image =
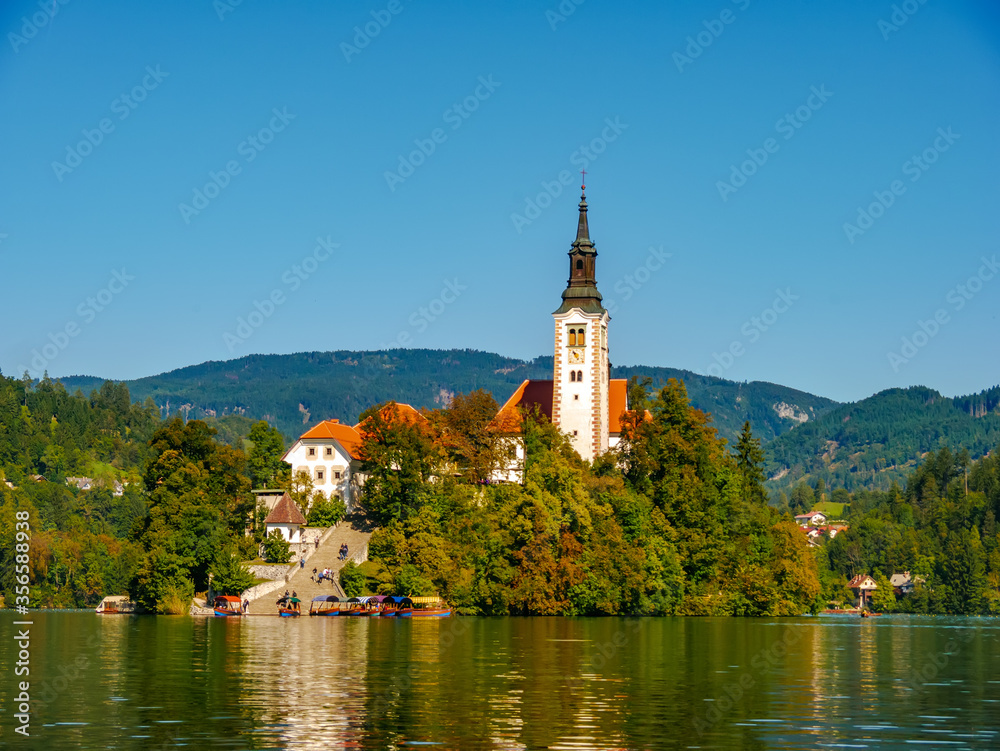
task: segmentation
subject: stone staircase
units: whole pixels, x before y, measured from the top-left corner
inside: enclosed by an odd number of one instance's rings
[[[250,603],[248,614],[253,615],[277,615],[276,601],[286,589],[290,592],[294,590],[302,602],[302,610],[305,615],[313,597],[321,595],[334,595],[343,598],[344,594],[339,585],[339,572],[346,562],[338,559],[341,544],[346,542],[348,546],[348,560],[354,560],[357,564],[367,559],[367,549],[371,531],[364,517],[348,517],[337,527],[312,555],[306,563],[305,568],[296,568],[284,587]],[[332,569],[333,583],[325,579],[321,585],[311,580],[313,567],[320,571],[326,568]]]

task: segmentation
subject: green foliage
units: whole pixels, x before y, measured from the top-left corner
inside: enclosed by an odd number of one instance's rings
[[[290,467],[281,459],[284,453],[284,441],[279,431],[269,426],[266,421],[262,420],[254,424],[247,437],[251,445],[247,461],[248,475],[253,488],[287,487]]]
[[[366,578],[359,566],[352,561],[348,561],[342,568],[339,575],[340,586],[348,597],[359,597],[364,593]]]
[[[877,612],[892,612],[896,610],[897,606],[897,599],[889,580],[883,573],[877,570],[873,576],[876,583],[877,587],[872,593],[870,603],[873,610]]]
[[[815,608],[819,591],[815,561],[797,527],[763,502],[742,479],[737,462],[707,424],[706,416],[690,407],[682,384],[670,381],[651,406],[653,421],[629,418],[619,455],[621,471],[612,460],[587,466],[572,449],[566,436],[538,416],[525,415],[526,477],[523,485],[484,485],[445,475],[429,481],[402,463],[409,456],[431,465],[445,464],[433,433],[409,455],[397,451],[386,465],[409,478],[408,500],[395,510],[389,505],[368,545],[379,593],[439,594],[463,613],[603,615],[612,614],[798,614]],[[382,425],[370,451],[401,446],[411,425]]]
[[[851,495],[848,520],[850,527],[828,542],[821,551],[825,566],[844,583],[854,574],[882,571],[888,574],[909,571],[919,582],[912,594],[900,597],[896,607],[904,612],[923,613],[983,614],[1000,612],[1000,539],[996,527],[996,517],[1000,510],[1000,451],[973,463],[944,447],[927,458],[909,477],[905,489],[894,486],[887,491],[858,491]]]
[[[343,518],[346,513],[346,506],[343,500],[339,498],[328,499],[322,497],[314,501],[307,518],[308,526],[313,527],[327,527],[335,525]]]
[[[740,482],[740,491],[743,502],[747,504],[763,504],[768,500],[763,484],[765,479],[763,468],[764,455],[759,440],[753,437],[749,420],[744,425],[737,443],[735,455]]]
[[[131,598],[143,610],[150,613],[171,614],[187,613],[194,591],[194,587],[183,558],[162,548],[154,548],[145,555],[130,585],[129,592]]]
[[[441,451],[433,444],[431,427],[425,419],[412,419],[391,402],[369,412],[365,418],[365,431],[360,450],[364,471],[367,475],[362,496],[364,505],[369,515],[379,523],[384,524],[391,520],[404,518],[418,509],[422,487],[429,481],[433,470],[441,461]]]
[[[483,482],[489,479],[495,470],[508,464],[512,457],[509,445],[490,425],[499,410],[496,400],[486,391],[480,389],[467,394],[455,394],[448,408],[434,412],[431,417],[437,440],[454,474],[474,482]]]
[[[239,556],[230,551],[222,551],[217,558],[213,568],[212,589],[220,595],[239,595],[254,585],[255,577],[240,560]]]
[[[263,546],[265,559],[269,562],[287,564],[291,556],[290,545],[279,530],[274,530],[264,539]]]

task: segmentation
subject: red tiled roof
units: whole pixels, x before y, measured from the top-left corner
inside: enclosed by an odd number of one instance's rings
[[[357,455],[357,450],[360,446],[362,438],[356,428],[339,423],[339,420],[326,420],[316,425],[300,436],[300,440],[327,440],[332,439],[337,441],[348,453],[354,459]]]
[[[491,423],[491,427],[505,433],[520,433],[522,419],[520,407],[530,409],[537,406],[540,413],[551,419],[552,415],[553,393],[553,380],[525,380],[501,408]]]
[[[403,403],[390,402],[383,407],[379,412],[382,417],[389,422],[399,421],[409,424],[423,423],[427,421],[427,418],[411,405]],[[363,439],[365,432],[364,427],[369,418],[367,418],[354,426],[354,430],[358,433],[359,439]]]
[[[504,433],[520,433],[521,423],[521,406],[530,409],[537,406],[540,413],[551,419],[553,402],[553,380],[525,380],[502,407],[490,425]],[[626,379],[610,379],[609,384],[609,433],[620,434],[622,429],[622,416],[627,410],[627,399],[628,383]],[[651,415],[646,411],[646,420],[651,419]]]
[[[623,379],[611,379],[609,382],[609,432],[613,434],[621,434],[621,417],[623,413],[627,411],[627,380]]]
[[[306,519],[286,491],[282,496],[265,520],[265,524],[291,524],[306,525]]]
[[[847,587],[850,589],[854,589],[858,588],[868,579],[873,578],[868,575],[857,575],[848,583]],[[873,584],[874,586],[874,579],[872,579]]]

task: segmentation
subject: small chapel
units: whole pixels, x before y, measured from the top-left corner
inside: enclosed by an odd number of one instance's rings
[[[620,440],[622,419],[628,408],[626,379],[610,379],[608,332],[609,313],[603,306],[596,279],[597,249],[590,237],[585,183],[582,187],[576,236],[569,250],[569,276],[559,307],[552,313],[554,325],[554,367],[552,380],[524,380],[500,410],[490,426],[511,441],[514,458],[507,466],[496,469],[492,480],[502,482],[522,482],[525,456],[521,428],[524,411],[536,410],[570,438],[573,446],[582,458],[589,461],[615,447]],[[292,465],[293,473],[307,471],[317,489],[329,497],[343,498],[350,512],[359,498],[364,479],[358,453],[364,434],[364,422],[351,427],[331,418],[320,423],[304,433],[285,453],[283,460]],[[393,406],[397,417],[410,421],[424,419],[417,409],[405,404]]]

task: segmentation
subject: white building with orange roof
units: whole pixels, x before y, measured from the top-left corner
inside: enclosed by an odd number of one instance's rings
[[[361,463],[357,453],[361,443],[361,435],[355,427],[343,424],[336,419],[328,419],[314,426],[301,435],[286,452],[281,459],[291,465],[293,479],[301,470],[308,473],[316,490],[321,492],[328,498],[343,498],[349,512],[353,509],[362,481],[358,475]]]
[[[362,468],[362,460],[359,450],[364,436],[367,419],[352,427],[341,423],[336,419],[327,419],[309,429],[296,440],[281,459],[291,465],[293,481],[298,472],[305,471],[310,476],[315,489],[321,492],[328,498],[339,498],[344,501],[348,512],[353,511],[359,499],[365,478]],[[419,411],[407,404],[393,402],[383,407],[380,413],[389,421],[398,420],[409,424],[427,420]]]

